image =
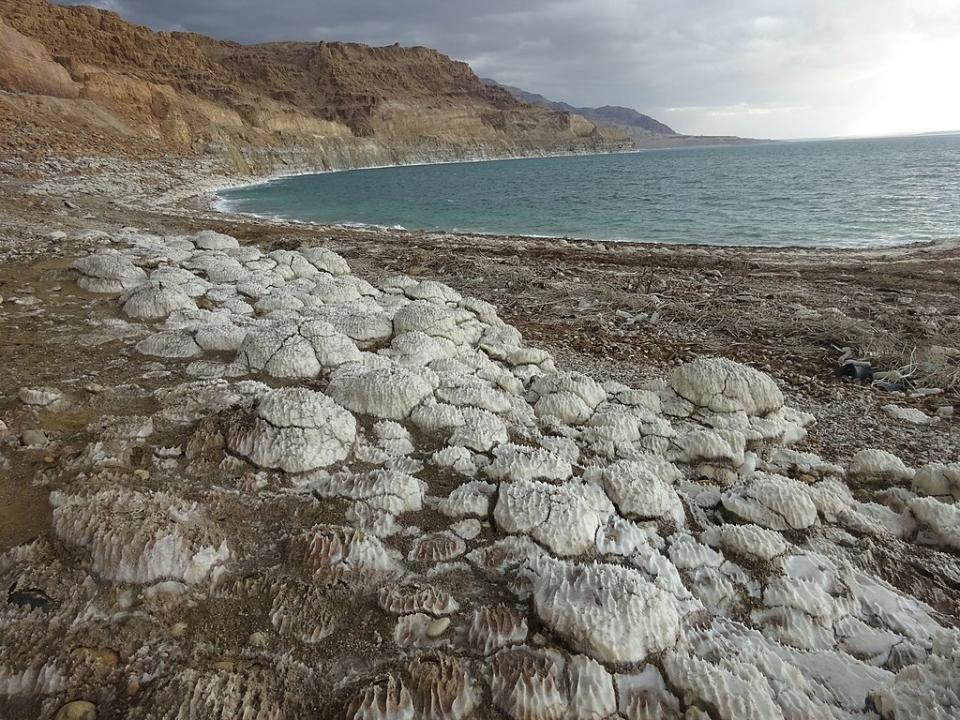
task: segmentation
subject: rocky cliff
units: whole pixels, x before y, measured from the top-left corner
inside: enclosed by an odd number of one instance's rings
[[[624,132],[599,126],[578,115],[523,103],[503,89],[484,85],[467,66],[428,48],[380,47],[341,43],[275,43],[247,46],[188,33],[157,32],[126,22],[117,14],[88,7],[50,5],[46,0],[0,0],[0,152],[40,157],[49,153],[125,152],[135,154],[223,154],[238,170],[262,171],[281,164],[321,168],[346,167],[409,161],[624,149],[632,146]]]

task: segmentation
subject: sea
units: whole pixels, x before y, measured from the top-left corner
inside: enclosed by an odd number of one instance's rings
[[[460,232],[642,242],[720,245],[852,248],[881,247],[960,237],[960,134],[867,139],[812,141],[651,150],[620,154],[587,155],[391,167],[291,176],[222,192],[218,203],[223,210],[307,222]]]

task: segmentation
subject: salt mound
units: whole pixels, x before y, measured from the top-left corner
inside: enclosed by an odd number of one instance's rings
[[[77,282],[80,287],[89,291],[99,293],[119,293],[147,282],[147,274],[142,268],[135,266],[129,257],[121,255],[103,253],[91,255],[78,259],[72,263],[71,268],[77,271],[79,275]]]
[[[722,358],[700,358],[691,363],[684,364],[675,370],[670,379],[670,386],[677,394],[698,406],[717,412],[729,412],[744,411],[749,415],[762,416],[780,409],[784,402],[783,395],[772,379],[768,375],[733,361]]]
[[[640,572],[623,566],[598,563],[587,564],[559,561],[544,557],[533,564],[530,573],[533,585],[533,598],[537,614],[546,625],[577,649],[603,662],[616,663],[640,663],[650,655],[672,647],[676,643],[680,630],[680,615],[676,599],[669,593],[646,580]]]
[[[416,406],[433,393],[433,379],[429,373],[420,373],[398,366],[369,369],[354,364],[338,368],[331,376],[327,392],[332,398],[351,411],[390,420],[404,420]]]
[[[281,469],[287,472],[298,473],[328,466],[346,458],[356,440],[356,423],[352,415],[325,395],[302,388],[285,388],[268,392],[260,402],[251,419],[234,424],[227,432],[227,444],[229,449],[261,467]]]

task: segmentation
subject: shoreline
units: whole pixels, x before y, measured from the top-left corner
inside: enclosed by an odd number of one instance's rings
[[[860,241],[850,246],[834,246],[823,244],[772,243],[768,242],[748,243],[732,242],[726,243],[686,241],[653,241],[640,238],[601,238],[594,236],[548,235],[506,231],[466,230],[459,228],[411,228],[399,223],[388,225],[352,220],[329,222],[300,219],[279,214],[271,215],[240,210],[232,206],[233,200],[223,197],[224,192],[267,186],[291,179],[348,172],[442,165],[465,165],[486,162],[500,162],[572,157],[598,157],[608,155],[632,155],[654,151],[668,151],[725,147],[740,147],[735,145],[647,148],[624,151],[559,153],[416,162],[375,165],[356,167],[285,172],[262,175],[250,180],[224,186],[219,184],[193,196],[182,198],[177,203],[198,202],[208,210],[226,216],[237,215],[267,222],[283,222],[329,229],[370,227],[375,229],[456,234],[492,237],[521,237],[533,239],[550,239],[580,242],[592,242],[626,244],[651,244],[678,247],[745,248],[788,250],[828,250],[842,252],[868,252],[960,242],[960,234],[941,238],[895,241],[880,245],[873,240]],[[784,141],[764,144],[780,144]],[[819,142],[806,140],[797,142]]]

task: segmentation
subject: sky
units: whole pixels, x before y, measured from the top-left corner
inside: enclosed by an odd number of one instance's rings
[[[129,20],[165,30],[189,30],[243,42],[279,40],[332,40],[429,46],[470,64],[477,74],[578,106],[625,105],[645,112],[685,133],[773,138],[802,138],[892,134],[960,129],[960,0],[493,0],[90,0],[83,2],[118,12]]]

